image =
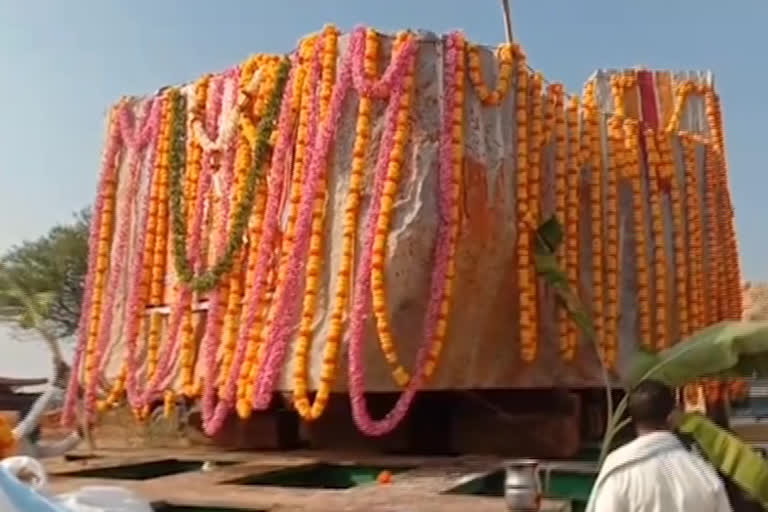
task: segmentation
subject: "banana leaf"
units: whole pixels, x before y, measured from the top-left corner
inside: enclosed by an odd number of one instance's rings
[[[577,294],[571,289],[567,275],[560,267],[557,261],[556,252],[563,240],[563,230],[556,217],[552,216],[546,220],[537,228],[534,249],[534,263],[537,274],[553,289],[559,300],[561,306],[565,308],[570,318],[579,328],[587,341],[594,342],[595,336],[594,324],[586,308]]]
[[[629,387],[633,387],[643,379],[653,379],[677,387],[704,377],[731,375],[763,377],[768,376],[768,322],[724,321],[699,331],[680,343],[659,353],[638,352],[633,358],[627,378]]]
[[[682,432],[692,436],[708,461],[717,469],[768,510],[768,462],[747,445],[734,436],[719,427],[701,415],[695,414],[686,414],[678,429]]]

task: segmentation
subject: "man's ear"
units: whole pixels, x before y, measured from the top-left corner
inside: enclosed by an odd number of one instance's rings
[[[676,408],[668,415],[667,420],[668,426],[673,429],[677,429],[683,420],[684,414],[680,409]]]

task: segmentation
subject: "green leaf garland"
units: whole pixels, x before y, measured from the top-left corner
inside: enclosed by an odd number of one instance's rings
[[[197,292],[204,293],[216,287],[224,275],[232,270],[235,256],[244,243],[244,236],[253,207],[257,188],[263,180],[263,166],[269,154],[269,143],[280,108],[284,90],[290,68],[290,61],[284,58],[277,72],[276,82],[259,125],[258,133],[254,147],[252,166],[246,178],[245,189],[243,196],[236,206],[230,234],[223,255],[210,269],[196,276],[188,258],[186,210],[184,203],[182,181],[185,165],[186,135],[186,101],[181,94],[177,94],[174,111],[173,135],[170,159],[171,175],[171,187],[170,191],[172,216],[174,262],[179,280]]]

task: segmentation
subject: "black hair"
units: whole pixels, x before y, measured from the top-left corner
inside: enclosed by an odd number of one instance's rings
[[[630,394],[628,408],[629,414],[637,427],[660,429],[666,428],[669,415],[675,409],[676,405],[674,394],[671,388],[661,382],[653,380],[644,380],[635,387]]]

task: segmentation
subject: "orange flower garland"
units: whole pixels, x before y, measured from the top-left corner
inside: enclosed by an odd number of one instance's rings
[[[579,119],[580,101],[579,96],[572,96],[569,101],[566,112],[567,136],[567,185],[565,226],[565,268],[570,288],[578,294],[579,286],[579,272],[580,220],[579,195],[581,171],[580,155],[581,157]],[[567,322],[566,338],[560,340],[560,346],[561,356],[567,361],[574,360],[578,342],[578,334],[575,324]]]
[[[646,230],[648,215],[648,207],[643,188],[643,174],[640,159],[641,155],[639,126],[637,120],[626,120],[624,124],[626,157],[626,175],[632,188],[633,208],[633,227],[637,289],[637,301],[639,324],[639,341],[642,347],[648,350],[653,349],[651,306],[650,301],[650,270],[648,264],[648,242]]]
[[[323,239],[325,226],[327,195],[327,175],[321,178],[317,196],[314,200],[310,232],[309,253],[306,264],[305,275],[305,287],[298,333],[298,338],[294,355],[294,361],[297,367],[308,363],[309,355],[309,348],[313,335],[313,326],[315,319],[317,307],[317,300],[322,274]],[[324,123],[327,118],[330,103],[331,93],[335,79],[338,31],[330,28],[326,35],[322,66],[320,106],[320,124]],[[336,368],[334,364],[328,376],[326,367],[321,379],[331,381]],[[306,393],[306,380],[303,390],[299,382],[298,394]]]
[[[543,86],[543,77],[539,72],[532,74],[530,90],[531,110],[529,164],[529,209],[530,215],[534,223],[538,226],[540,214],[541,179],[542,152],[544,147],[542,88]],[[534,296],[534,302],[537,298]]]
[[[707,206],[707,222],[709,269],[710,276],[708,280],[710,284],[708,301],[710,306],[708,318],[708,324],[717,323],[725,318],[725,297],[727,293],[724,275],[726,265],[722,247],[724,239],[721,231],[722,223],[720,217],[718,194],[720,185],[716,150],[711,143],[706,146],[705,175],[705,199]]]
[[[93,295],[86,341],[85,368],[85,379],[86,387],[90,385],[96,363],[95,358],[96,341],[98,336],[102,305],[109,265],[110,252],[115,215],[117,182],[117,175],[105,181],[103,190],[104,198],[97,247],[97,255],[95,273],[93,285]],[[117,109],[113,109],[110,115],[108,131],[109,137],[117,128]]]
[[[547,86],[543,106],[542,143],[544,147],[552,141],[552,137],[555,127],[555,113],[557,97],[555,90],[562,85],[560,84],[551,84]],[[546,159],[542,159],[542,163],[545,169],[547,164]]]
[[[336,74],[336,63],[338,52],[338,44],[339,30],[334,26],[329,24],[324,27],[323,36],[325,40],[323,53],[320,97],[321,113],[320,120],[326,119],[329,110],[332,92]]]
[[[673,239],[675,270],[675,278],[676,306],[678,316],[680,335],[686,336],[692,332],[690,321],[687,284],[689,272],[687,265],[686,231],[683,205],[679,179],[677,173],[669,135],[661,133],[658,136],[658,145],[661,155],[664,180],[669,187],[672,215],[672,223],[674,232]]]
[[[501,45],[497,49],[496,54],[499,61],[499,72],[496,86],[492,92],[484,82],[482,74],[480,55],[480,48],[476,45],[468,45],[467,52],[469,66],[468,73],[469,79],[473,86],[476,93],[482,104],[490,106],[497,106],[502,102],[510,88],[512,76],[514,69],[514,58],[516,53],[520,53],[518,48],[515,44],[506,43]]]
[[[296,174],[304,168],[306,157],[306,148],[309,143],[308,128],[308,119],[311,97],[310,91],[317,85],[310,79],[311,51],[315,45],[316,37],[312,36],[302,41],[299,48],[299,60],[297,76],[293,83],[290,108],[294,115],[298,113],[298,122],[297,143],[294,156],[293,173],[289,203],[288,218],[279,260],[278,269],[271,268],[267,275],[267,286],[261,300],[261,306],[256,315],[256,320],[248,335],[245,360],[240,369],[237,386],[237,402],[236,409],[240,418],[244,419],[250,416],[252,409],[251,401],[246,398],[252,395],[252,388],[263,352],[263,341],[262,330],[268,317],[274,291],[273,286],[277,277],[285,273],[289,244],[292,239],[299,200],[298,193],[301,180]],[[263,226],[267,196],[263,187],[259,189],[249,228],[249,250],[245,281],[245,289],[252,287],[256,276],[259,242],[263,233]]]
[[[532,241],[532,230],[536,228],[529,209],[529,192],[530,184],[529,163],[528,118],[529,74],[525,57],[521,55],[517,63],[516,119],[517,169],[517,195],[516,199],[517,213],[517,260],[518,270],[520,343],[521,357],[524,362],[529,363],[535,360],[537,353],[536,305],[534,299],[535,285],[531,241]]]
[[[617,120],[622,121],[626,118],[626,111],[625,96],[628,90],[637,86],[637,78],[634,71],[628,71],[621,74],[615,74],[611,76],[610,83],[614,109],[613,115]]]
[[[619,242],[619,225],[620,215],[618,199],[619,187],[619,181],[625,174],[626,161],[624,135],[624,125],[625,119],[615,115],[609,120],[608,132],[609,144],[609,167],[606,179],[606,206],[605,210],[606,222],[606,272],[607,276],[606,295],[607,302],[606,307],[604,335],[602,342],[602,349],[604,360],[607,366],[614,368],[616,361],[616,345],[618,333],[619,311],[621,292],[621,262]]]
[[[281,256],[275,282],[277,287],[282,286],[289,264],[291,251],[295,241],[295,228],[301,196],[304,174],[309,158],[308,149],[311,142],[310,127],[313,98],[312,88],[319,86],[320,94],[318,106],[320,114],[317,123],[322,123],[328,108],[335,78],[338,30],[331,25],[326,25],[322,35],[323,41],[319,84],[305,78],[299,113],[299,130],[290,196],[289,214],[284,238],[281,249]],[[257,337],[252,354],[253,364],[246,365],[249,373],[241,407],[243,413],[250,414],[250,406],[244,398],[251,394],[252,384],[256,379],[263,348],[263,332],[253,332]],[[305,297],[316,296],[319,285],[319,269],[320,263],[317,259],[321,254],[321,250],[314,251],[318,238],[314,236],[307,264],[308,273],[310,268],[315,275],[305,281]],[[316,200],[311,224],[313,233],[320,231],[321,235],[325,209],[324,182],[321,187],[322,199]],[[277,312],[271,300],[272,294],[265,294],[263,309],[267,310],[266,322],[267,328],[272,323]],[[307,66],[311,66],[315,63],[308,58]],[[304,43],[315,45],[314,39]],[[310,313],[302,312],[302,323],[305,314]],[[307,73],[312,74],[309,68]]]
[[[719,98],[711,87],[707,87],[705,97],[706,111],[709,123],[711,137],[715,145],[716,153],[719,159],[719,178],[722,190],[722,197],[724,204],[720,212],[722,216],[722,225],[721,229],[724,233],[725,239],[725,266],[727,273],[727,317],[738,320],[742,315],[741,275],[739,266],[738,249],[733,219],[733,207],[731,203],[731,199],[726,160],[724,134]]]
[[[689,133],[681,132],[680,136],[683,149],[683,157],[685,164],[685,188],[686,194],[687,224],[689,232],[689,251],[691,259],[691,276],[689,290],[689,305],[690,320],[692,331],[705,327],[703,288],[704,266],[705,257],[702,241],[702,224],[701,201],[699,194],[699,181],[696,157],[696,143]]]
[[[222,395],[228,378],[236,347],[239,326],[238,321],[242,309],[243,287],[243,266],[247,250],[243,248],[235,258],[235,264],[219,297],[225,297],[225,312],[222,318],[222,352],[221,369],[218,376],[219,391]],[[256,126],[254,122],[250,120],[248,115],[243,115],[240,122],[244,137],[239,138],[235,156],[235,166],[234,171],[236,179],[233,206],[241,201],[245,193],[246,177],[252,162],[251,156],[256,142],[256,136],[246,135],[245,124]],[[279,60],[263,57],[258,61],[261,65],[258,69],[265,77],[256,93],[251,110],[256,120],[261,118],[268,98],[276,84]],[[254,198],[254,211],[262,212],[266,204],[265,186],[263,180],[257,186]],[[248,78],[241,76],[241,81]]]
[[[655,132],[649,128],[644,134],[648,158],[649,178],[649,197],[650,201],[652,233],[654,242],[653,257],[655,280],[655,292],[656,306],[655,310],[656,342],[656,349],[661,350],[667,347],[670,341],[667,311],[667,298],[666,237],[664,227],[664,218],[661,205],[660,181],[663,176],[662,159],[657,146]]]
[[[242,197],[244,177],[251,165],[251,156],[258,134],[257,125],[263,103],[264,91],[273,85],[274,73],[267,73],[267,76],[262,79],[256,92],[256,97],[248,97],[250,104],[246,101],[238,122],[241,130],[240,135],[236,137],[234,169],[236,198],[233,205]],[[249,253],[247,246],[236,255],[233,269],[227,277],[228,283],[226,305],[223,322],[221,371],[218,377],[219,387],[226,381],[236,345],[237,321],[240,315],[243,295],[243,265]],[[267,67],[270,63],[264,55],[257,55],[249,59],[240,70],[240,83],[251,83],[256,72],[262,67]],[[259,209],[263,203],[263,183],[258,183],[254,198],[254,211]],[[252,227],[249,222],[248,239]]]
[[[675,97],[673,110],[665,130],[668,133],[672,134],[678,132],[683,111],[686,105],[687,101],[691,94],[700,94],[704,92],[705,88],[689,80],[677,85],[675,92]]]
[[[331,391],[340,349],[344,316],[348,302],[357,230],[358,216],[364,176],[367,153],[371,136],[371,120],[373,101],[369,96],[361,95],[359,100],[354,147],[347,196],[345,202],[341,257],[337,278],[335,298],[332,305],[329,330],[323,352],[323,364],[320,381],[314,402],[310,404],[307,389],[310,335],[305,336],[300,333],[294,352],[293,400],[296,411],[304,420],[313,421],[320,417],[326,408]],[[379,45],[378,36],[374,30],[367,29],[365,35],[365,56],[364,71],[367,78],[372,79],[376,73]]]
[[[168,389],[164,394],[164,408],[163,410],[164,418],[168,419],[171,418],[176,411],[176,396],[174,392]]]
[[[404,92],[398,108],[395,126],[394,142],[387,166],[384,190],[381,199],[381,204],[377,220],[371,267],[371,282],[372,304],[380,345],[385,358],[391,367],[393,379],[402,388],[407,385],[410,377],[406,369],[401,365],[396,350],[389,319],[390,318],[386,290],[385,265],[387,253],[387,244],[398,187],[405,158],[405,152],[410,126],[410,117],[414,79],[415,64],[412,60],[403,79]],[[399,49],[413,35],[403,32],[396,37],[395,48]]]
[[[566,203],[568,187],[567,165],[568,147],[564,94],[563,84],[556,84],[551,87],[554,104],[555,167],[555,215],[561,226],[567,226],[567,214]],[[569,322],[568,312],[562,307],[557,309],[558,337],[563,355],[567,355]],[[557,249],[557,257],[560,267],[566,269],[565,248],[562,244]]]
[[[143,318],[145,306],[150,299],[151,287],[154,277],[154,258],[156,254],[156,246],[159,238],[162,244],[162,236],[159,232],[159,214],[162,189],[162,177],[165,172],[167,186],[171,106],[169,102],[165,102],[162,111],[155,158],[152,183],[149,200],[148,217],[146,227],[147,231],[139,286],[140,305],[139,310]],[[127,361],[123,361],[119,373],[105,399],[96,403],[98,411],[103,412],[117,404],[125,391],[125,385],[128,367]],[[161,320],[159,314],[153,314],[151,320],[157,319],[158,327]],[[149,337],[159,337],[159,332],[153,333],[150,326]]]
[[[193,311],[195,303],[193,299],[192,305],[188,311],[184,312],[181,328],[181,343],[180,360],[182,368],[181,373],[181,381],[185,395],[189,397],[196,396],[194,381],[196,354],[196,342],[194,335]],[[203,148],[196,139],[194,130],[188,130],[187,152],[188,156],[185,189],[185,197],[189,205],[195,205],[194,197],[197,197],[199,179],[202,167]],[[211,79],[210,75],[205,75],[196,83],[194,91],[197,105],[205,105]],[[187,226],[191,229],[195,213],[194,208],[187,208]],[[181,294],[182,283],[177,282],[174,295],[178,298]]]
[[[604,210],[603,205],[604,179],[601,136],[600,111],[597,104],[595,80],[591,80],[585,87],[584,102],[586,128],[584,136],[589,138],[590,154],[590,183],[589,192],[591,228],[590,232],[591,242],[592,306],[596,338],[598,346],[602,347],[602,340],[605,333],[604,302],[604,224]]]
[[[528,194],[529,203],[528,208],[529,216],[535,227],[538,227],[540,214],[542,153],[544,145],[543,128],[543,111],[542,98],[543,78],[540,73],[533,73],[530,78],[530,86],[531,120],[529,124],[529,134],[530,138],[528,155],[529,159],[528,180],[529,189]],[[530,292],[530,300],[533,306],[532,318],[534,335],[537,339],[539,335],[538,328],[539,324],[538,291],[538,280],[535,274],[531,277]]]

